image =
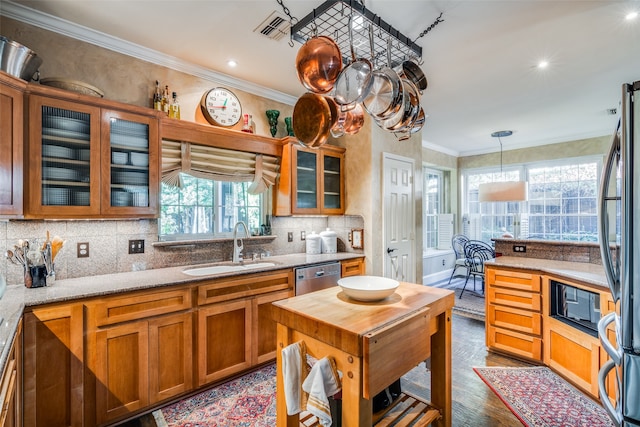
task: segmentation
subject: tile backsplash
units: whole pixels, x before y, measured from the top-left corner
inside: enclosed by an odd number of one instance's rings
[[[519,239],[493,239],[495,243],[495,251],[505,256],[523,257],[555,260],[560,261],[582,262],[596,264],[602,264],[602,262],[599,243],[595,242],[555,241]],[[514,246],[521,246],[525,247],[525,252],[516,251]]]
[[[93,220],[59,221],[15,220],[0,222],[0,247],[3,253],[17,243],[19,239],[27,239],[33,244],[42,244],[48,230],[51,237],[60,236],[66,243],[56,259],[55,266],[57,279],[84,277],[103,274],[232,260],[233,241],[229,239],[195,243],[189,242],[166,246],[158,245],[157,220]],[[364,253],[352,248],[348,240],[349,232],[354,228],[365,228],[362,216],[328,216],[324,217],[273,217],[271,221],[271,237],[244,239],[244,256],[249,259],[253,253],[276,255],[306,252],[306,242],[301,239],[301,232],[321,231],[329,227],[338,234],[338,251]],[[0,260],[0,274],[6,275],[8,285],[23,285],[22,268],[9,262],[3,254]],[[128,240],[144,239],[144,254],[128,254]],[[89,257],[81,258],[77,256],[78,243],[89,243]],[[288,242],[288,233],[292,233],[294,241]]]

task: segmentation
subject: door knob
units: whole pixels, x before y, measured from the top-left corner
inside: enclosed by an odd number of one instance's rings
[[[396,248],[387,248],[387,253],[390,254],[398,249]]]

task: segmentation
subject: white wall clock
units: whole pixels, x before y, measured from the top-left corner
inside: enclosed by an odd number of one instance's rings
[[[212,124],[218,126],[230,127],[238,123],[242,116],[242,106],[237,96],[230,90],[222,87],[218,87],[208,91],[202,96],[200,105],[203,114],[207,121]]]

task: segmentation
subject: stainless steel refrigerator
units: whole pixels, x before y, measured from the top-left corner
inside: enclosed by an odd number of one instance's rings
[[[599,373],[599,384],[600,398],[605,408],[617,426],[640,427],[640,81],[622,85],[622,96],[620,120],[613,136],[612,144],[603,172],[600,192],[599,215],[599,238],[605,271],[614,301],[619,304],[619,315],[614,312],[602,317],[598,326],[600,340],[610,357]],[[615,375],[615,402],[611,402],[607,395],[605,387],[608,375]],[[615,327],[615,341],[607,337],[607,327]]]

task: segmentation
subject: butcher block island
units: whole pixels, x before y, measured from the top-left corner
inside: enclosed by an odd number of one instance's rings
[[[454,303],[454,292],[401,281],[395,293],[383,300],[374,302],[362,302],[350,299],[338,286],[312,293],[273,302],[273,317],[277,324],[277,346],[280,350],[303,340],[308,354],[317,359],[329,356],[335,360],[337,369],[342,372],[342,427],[385,425],[388,418],[398,416],[392,405],[385,413],[372,414],[372,398],[390,384],[423,361],[431,357],[431,402],[427,403],[417,396],[402,395],[398,400],[412,405],[420,420],[419,425],[451,426],[451,313]],[[300,425],[298,415],[288,416],[284,394],[284,382],[282,372],[282,352],[277,350],[277,425],[291,427]]]

